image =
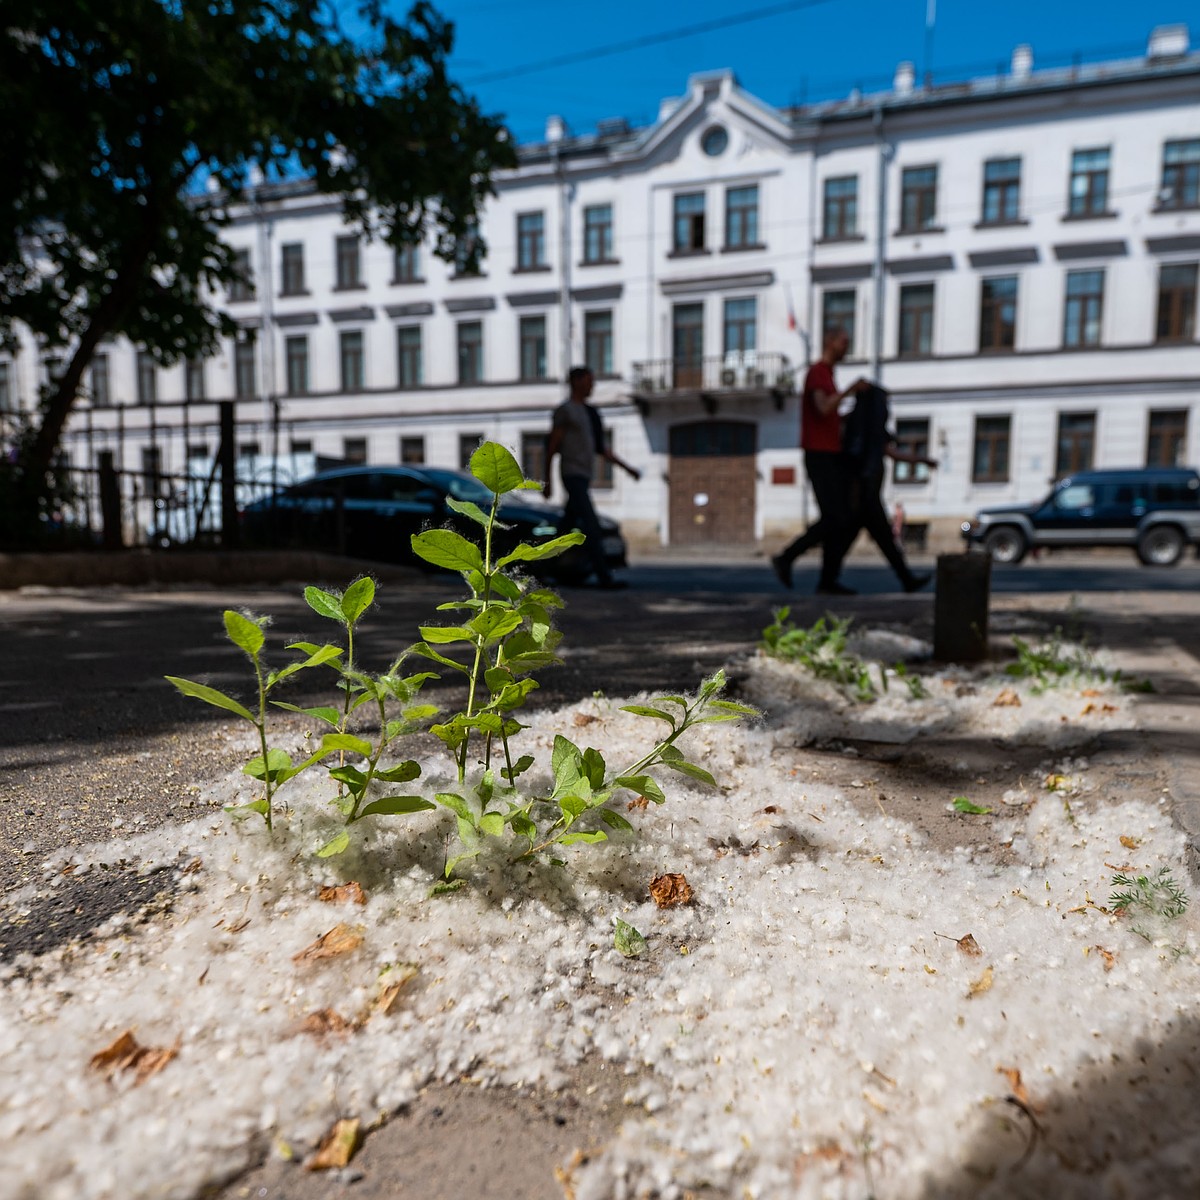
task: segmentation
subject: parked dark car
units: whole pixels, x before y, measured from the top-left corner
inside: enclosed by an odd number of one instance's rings
[[[246,506],[240,513],[242,539],[249,546],[321,549],[359,558],[424,565],[412,552],[410,536],[430,527],[450,527],[476,541],[482,533],[480,526],[447,507],[447,498],[474,502],[487,511],[493,494],[469,473],[426,466],[351,466],[324,471]],[[493,543],[500,553],[519,542],[541,543],[559,535],[564,509],[535,498],[536,493],[525,491],[503,497],[499,519],[511,528],[495,531]],[[590,568],[581,545],[557,557],[528,566],[565,581],[583,580]],[[605,554],[610,568],[626,566],[626,545],[618,523],[601,515]]]
[[[1046,499],[1034,505],[994,507],[980,510],[973,521],[964,523],[961,530],[969,545],[983,546],[997,562],[1017,564],[1034,548],[1130,546],[1145,565],[1168,566],[1178,563],[1188,545],[1200,545],[1200,477],[1195,470],[1179,468],[1144,468],[1123,470],[1096,470],[1078,473],[1059,482]]]

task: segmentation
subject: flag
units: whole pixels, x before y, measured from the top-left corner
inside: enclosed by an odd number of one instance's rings
[[[787,321],[789,330],[795,331],[797,328],[797,322],[792,299],[791,291],[789,286],[785,285],[785,292],[787,308]]]

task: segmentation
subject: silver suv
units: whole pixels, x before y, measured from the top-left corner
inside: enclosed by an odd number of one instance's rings
[[[1200,477],[1195,470],[1179,468],[1145,468],[1141,469],[1085,471],[1061,480],[1047,498],[1037,504],[985,508],[961,528],[968,545],[984,547],[998,563],[1017,564],[1034,548],[1130,546],[1144,565],[1169,566],[1178,563],[1188,545],[1200,545]]]

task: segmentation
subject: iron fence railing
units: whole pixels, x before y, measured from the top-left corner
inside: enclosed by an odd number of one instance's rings
[[[698,391],[749,392],[768,390],[788,392],[794,389],[795,368],[786,355],[776,352],[746,350],[729,352],[724,355],[642,361],[633,364],[633,391],[639,395],[662,393]]]

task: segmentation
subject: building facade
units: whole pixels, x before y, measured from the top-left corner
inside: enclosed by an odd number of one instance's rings
[[[1200,465],[1200,349],[1195,328],[1200,231],[1200,59],[1182,26],[1155,29],[1142,59],[1039,72],[1025,46],[996,77],[922,88],[902,63],[890,91],[782,111],[746,95],[729,72],[695,76],[646,129],[608,121],[586,136],[572,136],[552,117],[544,143],[522,147],[519,167],[499,177],[480,226],[488,250],[478,272],[459,271],[422,248],[403,252],[360,240],[342,224],[339,209],[299,183],[261,188],[227,233],[254,283],[221,299],[244,333],[216,358],[161,371],[133,345],[104,346],[64,445],[78,465],[117,445],[128,469],[179,470],[214,451],[216,399],[236,398],[242,451],[459,466],[482,437],[506,443],[539,476],[549,421],[569,365],[586,361],[597,374],[596,400],[620,457],[643,468],[642,478],[598,477],[596,497],[636,545],[760,541],[771,551],[813,512],[798,450],[798,388],[828,326],[845,326],[853,347],[839,380],[869,375],[890,389],[899,440],[941,460],[937,471],[897,466],[886,484],[919,545],[956,549],[959,522],[981,504],[1038,499],[1056,478],[1086,466]],[[47,369],[32,345],[0,365],[0,408],[29,404]]]

